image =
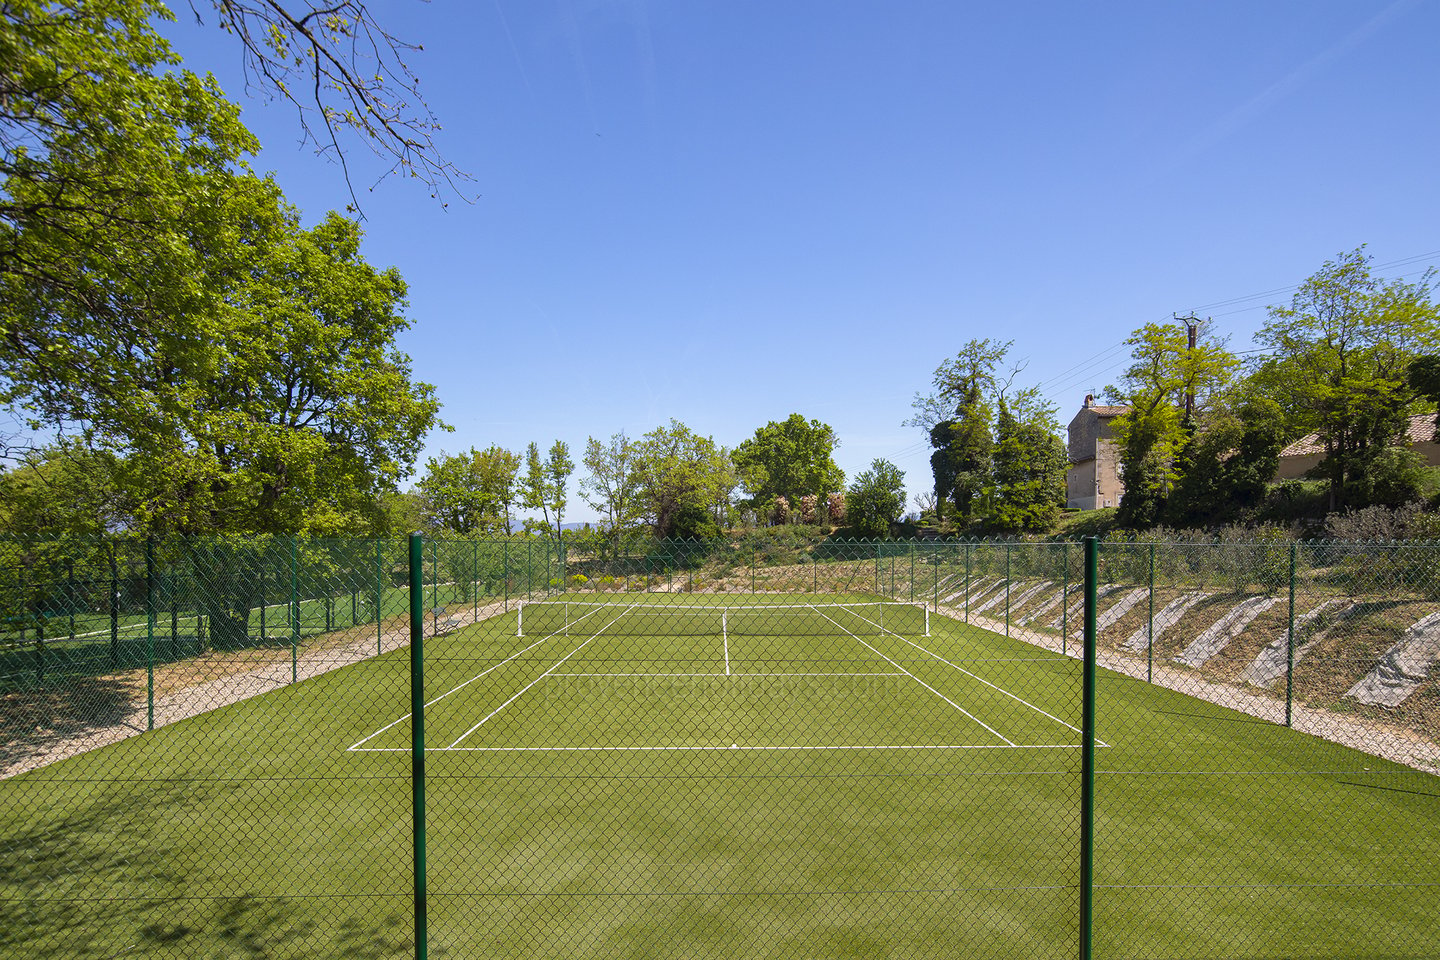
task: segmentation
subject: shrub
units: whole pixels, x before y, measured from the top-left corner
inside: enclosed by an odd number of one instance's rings
[[[801,522],[805,524],[815,524],[821,520],[817,515],[817,510],[819,503],[819,496],[811,494],[800,497],[800,512]]]

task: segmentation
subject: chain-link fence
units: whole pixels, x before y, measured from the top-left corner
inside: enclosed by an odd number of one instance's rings
[[[1081,543],[811,541],[768,531],[714,542],[401,541],[263,539],[0,543],[0,954],[26,957],[617,956],[937,956],[1137,958],[1430,957],[1440,862],[1440,579],[1435,544],[1117,543],[1101,544],[1089,578]],[[1096,665],[1091,728],[1084,712],[1086,662]]]

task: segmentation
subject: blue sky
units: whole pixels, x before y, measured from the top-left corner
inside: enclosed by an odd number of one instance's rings
[[[831,423],[842,440],[836,460],[851,477],[882,456],[903,467],[911,494],[929,487],[928,451],[918,430],[900,426],[937,365],[973,337],[1013,339],[1022,384],[1039,384],[1067,422],[1087,391],[1113,382],[1126,363],[1122,340],[1141,324],[1196,310],[1243,351],[1272,304],[1333,255],[1366,243],[1385,276],[1411,275],[1440,260],[1440,2],[1009,3],[698,0],[376,0],[370,6],[394,34],[425,47],[410,60],[443,127],[438,140],[447,158],[474,178],[475,203],[438,204],[418,183],[394,177],[365,193],[376,167],[358,144],[350,152],[366,218],[368,260],[398,267],[410,285],[412,329],[402,340],[418,378],[435,384],[453,432],[432,435],[425,453],[567,440],[577,460],[588,436],[637,435],[675,418],[731,447],[765,423],[796,412]],[[300,146],[292,108],[247,97],[237,46],[181,8],[168,32],[190,69],[214,72],[265,146],[256,166],[272,172],[309,223],[350,200],[339,168]],[[572,491],[570,519],[595,516]]]

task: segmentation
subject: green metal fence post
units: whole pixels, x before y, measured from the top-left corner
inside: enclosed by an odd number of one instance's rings
[[[426,885],[426,855],[424,685],[424,624],[423,541],[420,533],[411,533],[409,538],[410,638],[410,677],[412,736],[411,757],[412,803],[412,868],[415,952],[416,960],[425,960],[428,956],[428,919]]]
[[[118,565],[115,548],[112,543],[109,549],[110,571],[111,575],[110,582],[109,602],[110,614],[110,640],[111,662],[114,667],[119,665],[119,606],[120,602],[118,576]]]
[[[1084,624],[1084,664],[1082,674],[1081,772],[1080,823],[1079,960],[1091,960],[1093,908],[1095,732],[1095,696],[1097,645],[1096,635],[1098,562],[1099,542],[1096,536],[1085,537]]]
[[[439,608],[438,597],[438,541],[431,540],[431,603],[432,635],[438,635],[438,612]]]
[[[1155,577],[1154,572],[1155,550],[1156,545],[1152,542],[1149,547],[1149,616],[1147,630],[1147,682],[1153,682],[1153,645],[1154,623],[1154,589]]]
[[[77,601],[74,573],[73,561],[66,561],[68,593],[67,603],[69,618],[69,637],[73,640],[75,636],[75,605]]]
[[[504,611],[508,614],[509,606],[509,578],[508,555],[508,540],[502,543],[502,579],[504,591]]]
[[[154,590],[154,557],[153,540],[147,538],[145,548],[146,582],[147,650],[147,730],[154,730],[154,637],[156,621],[156,614]]]
[[[943,548],[937,545],[934,551],[933,561],[932,584],[933,604],[935,612],[938,613],[939,598],[938,593],[939,576],[940,562]]]
[[[292,534],[290,538],[290,555],[291,565],[289,616],[291,628],[292,675],[291,684],[298,681],[298,646],[300,634],[299,605],[299,587],[298,538]]]
[[[1287,651],[1286,690],[1286,727],[1293,727],[1293,675],[1295,643],[1295,587],[1298,545],[1292,542],[1290,547],[1289,568]]]
[[[752,594],[757,592],[756,583],[756,549],[752,546],[751,554]]]
[[[472,601],[472,620],[478,623],[478,599],[479,589],[478,560],[479,556],[478,539],[472,542],[472,564],[471,579]]]
[[[1062,569],[1062,590],[1061,603],[1062,613],[1061,617],[1062,623],[1062,655],[1066,655],[1068,642],[1068,608],[1070,604],[1068,592],[1068,541],[1063,544]]]
[[[376,600],[375,604],[376,612],[377,638],[377,656],[383,652],[383,629],[382,625],[383,613],[383,540],[376,538]]]
[[[966,541],[965,548],[965,620],[968,625],[970,619],[971,575],[971,550],[972,544]]]
[[[260,640],[262,645],[268,642],[267,618],[266,603],[267,599],[266,592],[266,561],[262,558],[259,574],[260,631]],[[266,553],[270,552],[267,548]]]
[[[909,597],[909,601],[913,603],[915,588],[915,546],[912,542],[909,549],[910,557]]]
[[[1006,547],[1006,582],[1005,589],[1006,593],[1005,606],[1006,634],[1007,638],[1010,637],[1011,605],[1011,544],[1007,542]]]

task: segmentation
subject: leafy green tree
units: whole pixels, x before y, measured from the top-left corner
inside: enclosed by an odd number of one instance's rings
[[[1440,408],[1440,355],[1422,355],[1412,359],[1406,371],[1406,378],[1409,388],[1417,397],[1421,398],[1430,406]],[[1440,437],[1440,419],[1437,420],[1434,436]]]
[[[574,463],[570,458],[568,445],[557,439],[548,452],[546,459],[542,463],[537,444],[532,441],[528,446],[525,456],[526,471],[522,483],[522,505],[527,509],[540,511],[544,529],[558,546],[561,542],[564,513],[568,498],[568,479],[574,469]]]
[[[992,457],[995,443],[991,427],[989,410],[976,383],[969,386],[952,419],[941,421],[930,430],[932,474],[934,478],[937,515],[947,500],[953,504],[962,523],[968,523],[986,510],[985,495],[991,484]]]
[[[1195,418],[1202,415],[1230,383],[1240,363],[1221,340],[1202,328],[1193,347],[1188,343],[1188,330],[1180,325],[1151,323],[1134,332],[1126,341],[1132,348],[1132,362],[1120,386],[1108,388],[1111,396],[1132,409],[1112,422],[1126,489],[1116,519],[1124,527],[1139,529],[1157,523],[1181,472],[1181,456],[1194,430]],[[1187,399],[1194,401],[1190,418],[1185,417]]]
[[[952,503],[963,522],[971,522],[988,509],[985,501],[986,491],[992,486],[991,457],[994,441],[994,406],[1019,371],[1017,366],[1000,373],[1013,341],[1001,342],[988,339],[972,339],[963,346],[956,357],[943,362],[933,374],[931,394],[917,395],[912,404],[915,414],[905,423],[926,429],[932,451],[931,464],[938,511],[948,502]]]
[[[1393,443],[1404,426],[1413,397],[1407,375],[1413,358],[1434,353],[1440,346],[1440,322],[1429,296],[1435,284],[1433,272],[1412,283],[1373,277],[1370,258],[1361,247],[1327,262],[1297,289],[1288,306],[1274,306],[1257,339],[1272,351],[1256,375],[1291,417],[1287,432],[1294,437],[1315,430],[1327,454],[1319,469],[1329,482],[1330,510],[1348,506],[1346,487],[1364,484],[1364,472],[1372,456]]]
[[[1215,405],[1200,421],[1197,428],[1179,455],[1179,478],[1162,512],[1165,522],[1178,527],[1211,527],[1244,519],[1246,512],[1259,507],[1277,470],[1284,441],[1283,413],[1276,402],[1260,393],[1248,393]]]
[[[603,514],[602,531],[612,551],[617,553],[621,537],[640,521],[642,514],[639,495],[639,466],[640,450],[623,431],[612,436],[605,444],[593,437],[588,438],[583,462],[590,473],[581,481],[580,488],[585,501]]]
[[[1008,403],[1004,398],[1000,400],[993,457],[993,485],[990,522],[1001,530],[1021,532],[1045,532],[1053,527],[1065,502],[1065,475],[1069,462],[1065,446],[1059,438],[1053,407],[1043,401],[1034,388],[1020,391]]]
[[[42,537],[53,540],[94,540],[133,524],[134,508],[119,480],[121,465],[111,452],[89,450],[81,443],[64,439],[27,457],[18,467],[0,474],[0,526],[10,535]]]
[[[381,495],[379,505],[379,515],[375,533],[393,538],[402,537],[425,528],[426,521],[422,496],[416,491],[389,491]]]
[[[858,537],[877,538],[888,536],[892,524],[899,520],[905,510],[906,498],[903,473],[898,467],[884,459],[875,459],[868,468],[855,478],[846,494],[846,514],[849,524]]]
[[[754,436],[740,443],[733,452],[732,460],[753,505],[764,504],[782,496],[794,504],[807,495],[823,496],[843,488],[845,473],[834,463],[833,454],[839,442],[832,427],[814,419],[808,421],[798,413],[793,413],[783,422],[770,422],[755,431]]]
[[[636,476],[641,516],[648,521],[655,536],[665,538],[693,533],[699,512],[711,514],[722,497],[727,483],[733,484],[733,468],[728,467],[729,455],[712,438],[698,435],[682,422],[671,420],[669,425],[647,432],[637,445],[638,455]]]
[[[425,514],[431,526],[466,536],[481,534],[511,533],[510,511],[520,459],[517,455],[494,444],[483,452],[472,448],[468,452],[452,456],[444,454],[428,461],[426,473],[418,485],[425,507]]]

